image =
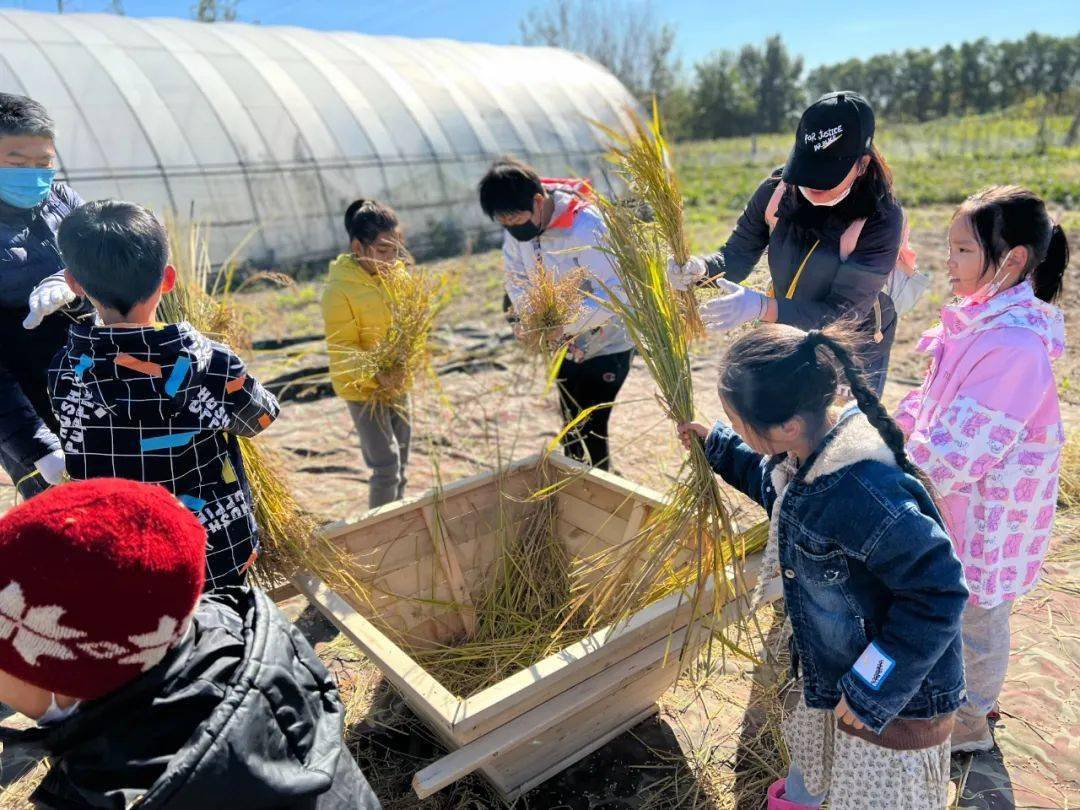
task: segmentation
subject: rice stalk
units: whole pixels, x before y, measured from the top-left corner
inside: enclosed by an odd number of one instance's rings
[[[302,508],[287,483],[286,465],[266,446],[249,437],[237,437],[245,473],[251,492],[260,538],[260,554],[250,574],[257,584],[269,588],[301,570],[310,570],[335,589],[363,598],[369,591],[350,571],[346,554],[324,536],[315,518]],[[187,321],[197,330],[237,349],[251,348],[247,337],[254,315],[238,302],[235,295],[247,282],[237,283],[238,257],[245,244],[245,239],[220,268],[215,269],[210,261],[207,230],[197,222],[181,222],[171,219],[168,224],[171,262],[177,273],[176,285],[170,293],[162,297],[157,313],[159,320],[172,323]],[[254,277],[284,283],[288,278],[274,274],[260,274]]]
[[[577,267],[559,278],[543,264],[542,258],[538,260],[532,271],[528,273],[523,293],[513,309],[518,320],[517,337],[524,348],[533,353],[546,356],[551,354],[552,349],[562,342],[566,326],[575,321],[579,315],[584,299],[582,288],[586,278],[586,267]]]
[[[657,104],[654,98],[651,121],[644,121],[633,108],[626,111],[634,131],[629,135],[601,124],[596,124],[612,141],[608,156],[633,193],[651,208],[655,224],[676,263],[682,266],[692,257],[684,224],[684,202],[670,156],[670,150],[664,137]],[[675,294],[684,323],[684,331],[687,339],[694,340],[705,334],[694,292],[690,289]]]
[[[654,512],[640,533],[602,562],[608,574],[578,595],[578,607],[589,605],[591,624],[625,620],[648,598],[674,581],[684,582],[695,620],[720,609],[734,596],[745,610],[750,602],[738,561],[747,551],[746,543],[737,536],[731,517],[732,510],[705,456],[703,442],[693,441],[681,473],[668,494],[664,506]],[[690,352],[690,328],[681,313],[678,299],[667,278],[665,253],[655,227],[638,221],[627,208],[602,199],[599,206],[608,231],[608,246],[622,289],[622,295],[608,294],[608,306],[621,318],[658,389],[657,399],[666,415],[677,425],[693,421],[694,412]],[[740,648],[735,640],[748,630],[745,618],[714,637],[721,642],[721,651]],[[704,596],[710,578],[714,586],[712,599],[707,605]],[[690,637],[683,652],[696,648],[697,639]]]
[[[1080,509],[1080,429],[1070,434],[1067,438],[1063,449],[1060,467],[1059,491],[1057,504],[1059,508],[1065,512]]]
[[[437,315],[446,302],[445,277],[434,277],[424,270],[404,261],[399,261],[379,269],[379,284],[386,297],[390,323],[387,333],[370,349],[333,347],[332,351],[346,354],[346,366],[351,370],[354,379],[350,385],[364,390],[365,400],[377,406],[394,407],[401,403],[420,378],[431,375],[428,341]]]

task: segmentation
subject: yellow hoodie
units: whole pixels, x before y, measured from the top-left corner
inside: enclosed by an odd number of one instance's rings
[[[331,382],[337,395],[348,400],[365,402],[376,387],[375,380],[359,380],[351,360],[352,351],[372,349],[386,334],[390,325],[390,313],[387,296],[378,277],[370,275],[351,254],[342,254],[330,263],[327,284],[322,297],[322,306],[329,353]]]

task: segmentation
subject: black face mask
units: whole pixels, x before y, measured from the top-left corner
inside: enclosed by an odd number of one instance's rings
[[[518,225],[506,226],[507,232],[516,240],[522,242],[527,242],[537,238],[543,232],[543,228],[529,220],[526,222]]]

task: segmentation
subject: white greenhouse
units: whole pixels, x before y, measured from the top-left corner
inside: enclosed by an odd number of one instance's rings
[[[284,265],[327,258],[345,247],[342,212],[358,196],[389,201],[401,214],[413,248],[423,253],[488,228],[476,200],[476,183],[493,156],[513,153],[553,176],[587,175],[603,189],[609,183],[602,158],[603,142],[591,120],[622,128],[631,96],[608,71],[583,57],[560,50],[322,32],[302,28],[135,18],[102,14],[49,14],[0,9],[0,91],[29,95],[45,104],[57,123],[61,174],[85,199],[121,198],[210,223],[214,261],[221,261],[249,234],[248,258],[261,265]]]

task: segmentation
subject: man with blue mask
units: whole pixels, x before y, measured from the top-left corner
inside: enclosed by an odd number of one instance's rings
[[[68,327],[75,319],[92,311],[86,305],[76,306],[76,297],[63,279],[63,263],[54,237],[62,219],[83,201],[63,183],[55,182],[56,157],[54,125],[43,106],[29,98],[0,92],[0,464],[16,484],[22,497],[30,497],[51,484],[59,483],[64,470],[63,455],[49,401],[46,376],[52,356],[66,344]]]

